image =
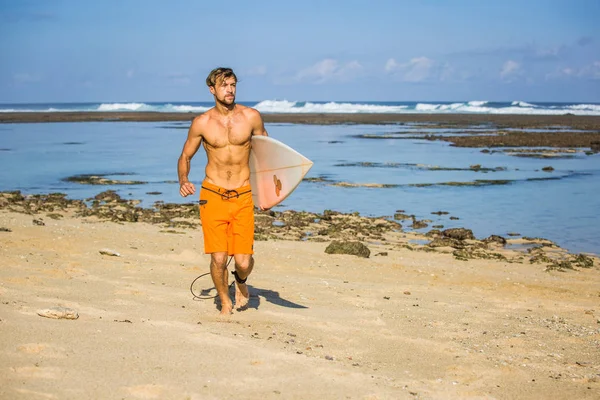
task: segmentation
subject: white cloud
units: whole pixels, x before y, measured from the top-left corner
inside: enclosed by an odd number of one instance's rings
[[[565,48],[561,46],[562,47],[557,47],[541,49],[536,49],[532,50],[533,53],[532,58],[535,60],[554,60],[560,58],[561,54],[565,52]]]
[[[13,79],[14,83],[19,84],[26,84],[39,82],[42,80],[41,79],[40,75],[36,74],[24,73],[18,73],[13,75]]]
[[[263,65],[259,66],[252,67],[244,71],[243,70],[243,75],[250,76],[263,76],[267,74],[267,67]]]
[[[512,60],[507,60],[503,65],[500,74],[501,78],[507,81],[512,81],[516,78],[520,76],[522,72],[521,64],[517,62]]]
[[[451,65],[449,63],[445,63],[442,67],[440,72],[439,79],[440,81],[445,82],[453,80],[456,74],[455,68]]]
[[[580,72],[580,76],[586,78],[596,79],[600,79],[600,61],[596,61],[591,64],[582,68]]]
[[[394,58],[390,58],[386,63],[384,68],[386,72],[392,72],[398,68],[399,66],[399,65]]]
[[[553,72],[546,75],[546,79],[563,79],[574,78],[585,79],[600,80],[600,61],[594,61],[593,63],[584,66],[580,68],[574,67],[566,67],[560,68]]]
[[[387,61],[384,67],[385,71],[395,76],[399,76],[402,81],[411,82],[422,82],[434,78],[438,78],[438,64],[433,60],[424,56],[411,59],[408,63],[398,63],[395,59],[391,58]]]
[[[166,75],[166,78],[172,83],[176,85],[181,85],[185,86],[191,84],[192,80],[191,79],[187,74],[181,73],[173,73]]]
[[[295,81],[304,81],[318,84],[328,82],[341,82],[353,80],[363,69],[362,65],[357,61],[351,61],[341,65],[336,59],[324,59],[309,67],[298,72],[295,77]]]

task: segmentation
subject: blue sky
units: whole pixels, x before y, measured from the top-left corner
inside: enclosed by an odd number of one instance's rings
[[[203,81],[214,66],[231,66],[239,76],[238,101],[281,99],[293,101],[361,101],[422,101],[497,100],[600,102],[600,0],[549,0],[457,1],[347,0],[262,1],[122,0],[89,1],[61,0],[0,0],[0,102],[212,101]]]

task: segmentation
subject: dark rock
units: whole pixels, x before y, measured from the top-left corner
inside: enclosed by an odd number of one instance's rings
[[[334,241],[325,249],[325,253],[330,254],[345,254],[359,256],[357,257],[369,258],[370,254],[370,251],[367,246],[360,242],[352,242],[348,241],[346,242]]]
[[[327,221],[331,221],[333,216],[335,215],[339,215],[340,213],[335,211],[329,210],[324,210],[323,214],[321,217],[322,220]]]
[[[594,263],[592,258],[587,256],[583,254],[578,254],[573,261],[574,264],[579,267],[584,268],[589,268],[593,267]]]
[[[569,261],[564,260],[562,261],[552,261],[552,263],[546,267],[546,271],[550,271],[554,270],[561,271],[572,270],[574,269],[571,262]]]
[[[595,153],[599,153],[600,151],[600,141],[594,141],[590,143],[590,147],[591,151]]]
[[[431,230],[425,234],[428,237],[433,237],[440,236],[444,235],[442,233],[439,229],[433,229]]]
[[[482,241],[485,243],[497,243],[504,246],[507,242],[506,239],[501,236],[497,235],[492,235]]]
[[[447,229],[442,232],[444,236],[455,239],[460,240],[475,239],[473,233],[470,229],[462,228],[449,228],[451,229]]]
[[[119,195],[113,190],[108,190],[103,192],[102,192],[93,197],[95,198],[94,199],[99,201],[102,202],[119,202],[123,201]]]
[[[73,182],[82,184],[97,185],[138,185],[147,184],[147,182],[132,180],[127,180],[123,181],[105,178],[106,174],[99,174],[95,175],[91,174],[82,174],[69,177],[63,179],[63,181],[69,182]],[[128,175],[130,174],[124,173],[120,173],[116,175]]]
[[[470,259],[491,259],[505,261],[507,260],[505,256],[501,254],[492,252],[485,251],[484,249],[478,248],[466,248],[462,249],[458,249],[453,251],[455,259],[463,261],[467,261]]]
[[[401,212],[398,212],[394,214],[394,219],[397,220],[406,220],[411,219],[415,216],[411,215],[408,215]]]
[[[459,249],[464,247],[464,246],[461,241],[456,239],[445,237],[437,237],[428,244],[429,247],[451,247]]]
[[[537,253],[532,257],[529,260],[531,264],[537,263],[535,264],[542,263],[551,263],[552,261],[547,255],[542,252],[538,252],[540,253]]]
[[[542,171],[549,172],[555,171],[553,170],[555,169],[551,166],[546,166],[542,168]]]
[[[276,215],[275,211],[271,210],[259,210],[255,212],[257,215],[261,215],[273,217]]]
[[[428,225],[425,221],[422,220],[420,221],[413,218],[413,224],[410,226],[414,229],[421,229],[429,226]]]

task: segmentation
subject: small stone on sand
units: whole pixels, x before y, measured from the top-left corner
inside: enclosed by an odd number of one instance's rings
[[[78,313],[74,310],[69,308],[63,307],[54,307],[46,309],[38,310],[37,313],[40,316],[48,318],[57,319],[78,319],[79,317]]]

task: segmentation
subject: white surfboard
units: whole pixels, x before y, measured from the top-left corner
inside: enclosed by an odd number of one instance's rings
[[[250,180],[254,205],[260,208],[267,209],[280,203],[292,193],[312,166],[313,162],[290,147],[281,142],[266,136],[253,136],[251,142],[251,149],[249,162],[250,172]]]

